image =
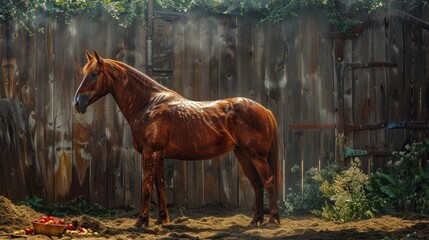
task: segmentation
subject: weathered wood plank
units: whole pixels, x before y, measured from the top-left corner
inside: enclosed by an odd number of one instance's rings
[[[194,14],[187,18],[187,26],[185,34],[186,39],[185,44],[186,51],[185,52],[185,81],[184,96],[194,100],[201,100],[201,83],[202,79],[201,66],[201,54],[200,31],[200,23],[198,14]],[[201,206],[204,201],[204,193],[203,184],[204,182],[203,165],[202,161],[190,161],[186,163],[187,204],[190,207],[194,207]]]
[[[2,59],[1,65],[0,84],[0,97],[6,97],[6,80],[4,65]],[[7,37],[8,31],[7,24],[3,23],[0,23],[0,40],[2,43],[6,43],[7,41]],[[7,50],[8,52],[7,44],[0,44],[0,55],[1,57],[6,59],[7,57]],[[7,62],[5,61],[4,61],[5,63]]]
[[[45,193],[42,184],[42,178],[38,162],[37,161],[34,147],[30,132],[27,113],[24,104],[19,100],[7,98],[0,98],[0,145],[2,146],[0,152],[0,162],[2,183],[0,185],[0,195],[4,195],[14,201],[24,200],[26,196],[34,196],[45,197]]]
[[[43,178],[43,184],[46,191],[46,201],[51,203],[54,199],[54,177],[53,172],[54,154],[53,125],[53,79],[53,61],[52,57],[53,51],[52,40],[53,30],[51,24],[46,24],[44,27],[45,33],[36,33],[36,50],[37,48],[35,64],[39,67],[36,68],[36,86],[38,86],[36,94],[37,103],[36,104],[36,138],[35,140],[37,152],[37,156],[40,166]]]
[[[114,99],[111,95],[108,95],[106,101],[106,125],[108,150],[110,149],[110,153],[108,156],[108,182],[109,187],[108,191],[109,207],[123,207],[125,199],[125,187],[124,162],[122,158],[122,141],[124,134],[124,130],[125,120]],[[106,57],[114,58],[118,55],[115,52],[118,46],[124,45],[124,33],[125,29],[118,26],[109,26],[108,30],[106,50]]]
[[[141,156],[133,147],[131,130],[128,123],[124,123],[124,135],[122,141],[122,161],[124,162],[125,184],[125,207],[138,208],[140,207],[141,193],[141,181],[142,177]],[[119,57],[124,50],[125,54],[124,58],[126,62],[130,64],[140,71],[144,72],[146,71],[145,67],[146,61],[144,55],[146,48],[146,44],[140,44],[141,39],[146,39],[146,29],[144,25],[137,25],[132,29],[126,29],[124,42],[125,44],[124,49],[118,48],[116,55],[119,61]],[[172,165],[171,160],[165,160],[164,164],[166,175],[165,181],[167,186],[167,201],[172,203],[172,193],[169,189],[169,185],[172,181],[172,175],[171,177],[167,174]]]
[[[389,82],[387,78],[387,72],[392,70],[388,68],[372,68],[370,72],[371,82],[373,85],[370,95],[371,106],[373,106],[370,110],[370,123],[383,122],[387,122],[387,90]],[[375,22],[372,28],[373,39],[371,45],[371,50],[372,54],[371,61],[376,62],[387,62],[386,51],[386,31],[384,21]],[[370,149],[379,150],[387,151],[387,129],[378,129],[370,132]],[[370,156],[369,159],[368,173],[373,172],[379,168],[383,167],[388,162],[388,158],[380,156],[378,157]]]
[[[421,120],[427,122],[429,121],[429,32],[427,31],[423,31],[422,34],[422,75],[423,76],[422,83],[423,92],[422,95],[422,104],[421,108],[422,108],[420,121]],[[422,8],[422,20],[427,21],[425,22],[429,21],[429,14],[427,14],[429,11],[429,6],[425,4]]]
[[[284,91],[287,81],[286,77],[285,62],[285,47],[284,34],[282,26],[283,23],[275,23],[272,27],[268,28],[267,35],[265,58],[265,74],[266,74],[264,83],[265,89],[267,95],[266,100],[266,107],[272,111],[279,125],[277,126],[279,140],[278,141],[280,151],[278,152],[278,156],[280,163],[280,169],[282,169],[282,163],[284,158],[283,143],[283,132],[284,112],[287,110],[283,108],[285,102]],[[283,200],[283,187],[279,185],[278,193],[279,199]]]
[[[416,77],[415,79],[416,69],[415,48],[416,48],[414,39],[416,30],[414,25],[409,22],[403,22],[403,52],[402,52],[404,72],[403,73],[403,98],[401,104],[404,110],[402,120],[416,120],[416,114],[415,105],[416,103],[414,98],[416,93],[415,90],[415,85]],[[404,129],[404,135],[403,146],[412,142],[413,130]]]
[[[254,41],[253,37],[254,21],[250,18],[247,17],[238,19],[237,38],[238,47],[237,54],[237,69],[238,67],[237,78],[238,83],[237,96],[254,98],[254,83],[255,79],[253,74],[254,70],[254,51],[253,47]],[[239,177],[238,181],[239,195],[238,205],[247,208],[255,208],[255,195],[249,180],[247,179],[240,165],[238,173]]]
[[[223,15],[219,17],[218,24],[218,31],[217,36],[219,37],[218,48],[218,76],[219,98],[225,98],[234,96],[237,90],[237,68],[236,70],[237,62],[237,48],[236,44],[237,36],[237,28],[236,18],[229,16]],[[231,152],[220,159],[220,182],[219,180],[220,188],[220,201],[238,205],[238,163]]]
[[[90,139],[90,126],[83,115],[78,113],[71,109],[72,119],[72,150],[73,154],[72,169],[72,176],[71,197],[89,196],[92,200],[90,190],[91,179],[90,168],[91,164]],[[69,39],[70,39],[72,51],[67,51],[67,57],[73,65],[69,67],[69,74],[64,76],[65,78],[72,77],[68,81],[72,83],[71,88],[70,99],[73,99],[74,94],[83,78],[81,71],[81,67],[87,62],[84,51],[85,40],[91,30],[91,26],[87,28],[83,28],[77,31],[77,28],[85,23],[85,18],[81,17],[75,17],[67,27],[67,34]],[[91,106],[91,111],[94,106]]]
[[[183,89],[183,85],[185,76],[185,36],[185,27],[186,19],[181,18],[174,22],[173,30],[174,46],[173,44],[174,60],[174,69],[173,74],[174,86],[174,90],[179,91]],[[186,193],[187,192],[185,179],[186,173],[186,163],[183,161],[174,161],[174,174],[173,178],[174,198],[174,205],[179,206],[185,205]]]
[[[302,65],[300,68],[301,94],[301,123],[321,123],[320,114],[320,94],[321,90],[319,76],[319,64],[318,60],[319,50],[319,34],[314,34],[315,32],[319,32],[317,22],[317,12],[312,10],[310,11],[302,12],[303,16],[300,26],[300,37],[301,43],[299,60]],[[305,130],[302,136],[304,143],[310,142],[313,144],[304,144],[300,147],[302,148],[300,175],[301,174],[301,181],[306,173],[310,168],[318,167],[319,163],[318,153],[317,149],[320,144],[320,130]],[[301,185],[302,191],[304,186],[302,180]]]
[[[72,177],[72,141],[71,118],[71,113],[72,83],[72,65],[63,63],[73,63],[68,54],[70,51],[64,51],[64,47],[63,44],[66,39],[73,41],[67,30],[69,29],[65,25],[54,20],[53,27],[58,30],[53,32],[53,50],[52,54],[53,62],[53,109],[54,153],[54,187],[55,193],[54,200],[58,202],[64,201],[70,199],[71,195]]]
[[[295,39],[302,39],[302,35],[298,28],[294,27],[302,25],[300,19],[292,19],[288,22],[285,22],[283,26],[284,30],[285,47],[287,54],[285,59],[287,84],[285,88],[286,90],[285,94],[287,106],[285,108],[287,111],[285,124],[301,123],[302,121],[301,107],[302,103],[301,93],[302,87],[302,63],[300,60],[302,46],[302,42]],[[284,188],[287,195],[290,190],[298,191],[300,189],[296,189],[296,184],[301,178],[301,172],[296,169],[301,169],[301,165],[303,144],[303,130],[294,130],[287,128],[285,142],[288,147],[286,149],[286,155],[284,167],[284,174],[285,178],[284,183]]]
[[[201,19],[200,27],[201,57],[201,68],[202,80],[201,84],[202,96],[203,100],[216,100],[218,97],[218,80],[217,63],[218,59],[217,50],[217,29],[217,19],[214,15]],[[204,188],[204,204],[214,202],[219,200],[219,158],[215,158],[203,162],[204,182],[203,186]]]
[[[317,112],[320,123],[335,123],[335,108],[334,103],[336,99],[333,93],[336,93],[334,79],[334,65],[333,61],[337,61],[332,58],[332,51],[334,48],[333,41],[325,34],[319,34],[318,61],[319,65],[318,66],[318,85],[317,90],[319,97],[316,101],[319,105]],[[318,152],[317,157],[319,162],[316,167],[322,168],[326,166],[327,163],[335,160],[335,129],[322,129],[319,131],[320,137],[320,145],[316,151]],[[319,12],[317,15],[318,29],[318,33],[324,33],[329,31],[330,27],[327,18],[324,14]]]
[[[107,98],[102,98],[90,106],[85,114],[78,114],[77,123],[84,129],[80,130],[88,133],[88,137],[83,138],[88,140],[82,143],[87,145],[89,157],[87,156],[90,162],[90,183],[89,192],[91,200],[101,204],[106,207],[109,206],[109,190],[112,186],[109,185],[109,166],[108,157],[111,153],[108,143],[107,118],[106,112]],[[103,31],[101,36],[98,29],[105,28],[104,21],[106,21],[104,17],[97,18],[88,23],[88,30],[82,38],[85,37],[83,45],[83,49],[81,49],[80,58],[83,66],[87,61],[84,50],[92,51],[94,49],[98,51],[102,56],[106,57],[106,45],[107,31]],[[84,77],[81,75],[75,81],[75,91]]]
[[[387,48],[386,52],[387,60],[398,64],[398,68],[394,68],[387,72],[388,81],[387,98],[387,104],[388,122],[400,121],[404,121],[404,107],[403,103],[404,91],[403,81],[404,67],[405,67],[402,54],[404,46],[403,33],[403,24],[401,20],[394,17],[387,18],[388,25],[385,39]],[[387,148],[393,150],[399,150],[402,146],[404,138],[404,129],[388,129],[387,138],[389,139]]]
[[[370,95],[374,84],[374,82],[370,75],[371,69],[356,69],[351,71],[353,96],[352,103],[352,121],[348,124],[366,124],[371,123],[370,115],[373,107]],[[351,40],[353,49],[352,56],[352,63],[360,63],[371,62],[371,46],[373,38],[373,33],[370,29],[366,29],[359,38],[355,40]],[[370,131],[358,131],[353,133],[353,144],[349,146],[356,149],[368,149],[370,141]],[[367,172],[368,168],[368,157],[360,157],[363,169]]]

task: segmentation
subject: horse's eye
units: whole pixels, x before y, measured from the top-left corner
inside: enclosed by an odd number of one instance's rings
[[[91,78],[94,79],[98,77],[98,73],[94,72],[91,73]]]

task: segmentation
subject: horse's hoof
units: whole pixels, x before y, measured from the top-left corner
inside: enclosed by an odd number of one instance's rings
[[[277,228],[281,225],[275,222],[267,222],[267,223],[263,225],[263,227],[271,229],[269,228]]]
[[[254,218],[249,224],[248,226],[251,227],[257,227],[262,225],[263,221],[263,219],[258,218]]]
[[[158,218],[155,223],[157,225],[161,225],[165,223],[165,224],[169,224],[170,222],[169,218],[162,217],[158,217]]]
[[[274,228],[280,226],[280,219],[278,218],[270,218],[266,225],[266,227],[270,228]]]
[[[134,225],[133,230],[134,228],[137,229],[144,229],[148,227],[149,223],[148,218],[147,220],[143,218],[139,218],[135,224]]]
[[[132,226],[130,230],[134,232],[139,232],[143,230],[143,228],[139,226],[133,226],[133,228]]]

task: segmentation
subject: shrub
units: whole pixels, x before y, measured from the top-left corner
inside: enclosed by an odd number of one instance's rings
[[[415,142],[406,146],[404,151],[396,152],[392,153],[397,157],[398,161],[390,161],[387,165],[391,168],[389,172],[378,171],[372,176],[366,189],[371,199],[379,199],[379,202],[373,206],[379,212],[388,212],[393,210],[420,213],[429,213],[429,165],[424,158],[428,151],[429,147],[429,141],[427,140],[424,142]],[[388,208],[389,205],[393,205],[391,209]]]
[[[324,180],[325,181],[332,182],[334,177],[341,171],[341,167],[337,163],[333,162],[328,162],[324,169],[311,168],[305,172],[303,181],[298,181],[294,188],[289,188],[288,191],[286,201],[285,201],[279,205],[281,214],[286,215],[302,213],[312,213],[316,215],[320,215],[323,204],[325,201],[325,197],[321,194],[320,188]],[[291,172],[295,172],[299,170],[299,166],[294,166],[291,170]]]
[[[327,220],[336,220],[344,222],[355,220],[359,220],[365,217],[372,217],[373,213],[371,210],[371,204],[366,195],[364,187],[368,182],[368,176],[361,171],[359,167],[360,165],[360,160],[356,158],[357,159],[352,160],[351,167],[343,171],[336,175],[331,183],[325,180],[320,188],[320,190],[324,196],[328,198],[322,210],[322,217]]]

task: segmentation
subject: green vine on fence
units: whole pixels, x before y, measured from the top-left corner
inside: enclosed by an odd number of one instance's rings
[[[429,0],[154,0],[156,5],[164,10],[184,12],[199,10],[224,14],[247,15],[257,18],[261,21],[277,22],[289,17],[298,17],[304,8],[316,8],[323,11],[326,15],[331,23],[337,31],[346,32],[350,31],[354,25],[358,23],[359,19],[356,19],[352,16],[361,13],[366,13],[370,14],[378,10],[390,8],[391,7],[408,12],[423,4],[427,4]],[[94,0],[90,1],[86,0],[2,0],[0,7],[0,20],[12,19],[31,31],[37,29],[37,17],[42,14],[62,19],[68,23],[72,17],[79,14],[92,14],[101,11],[107,12],[114,18],[118,20],[118,24],[125,27],[132,25],[135,21],[145,22],[147,7],[147,0]]]

